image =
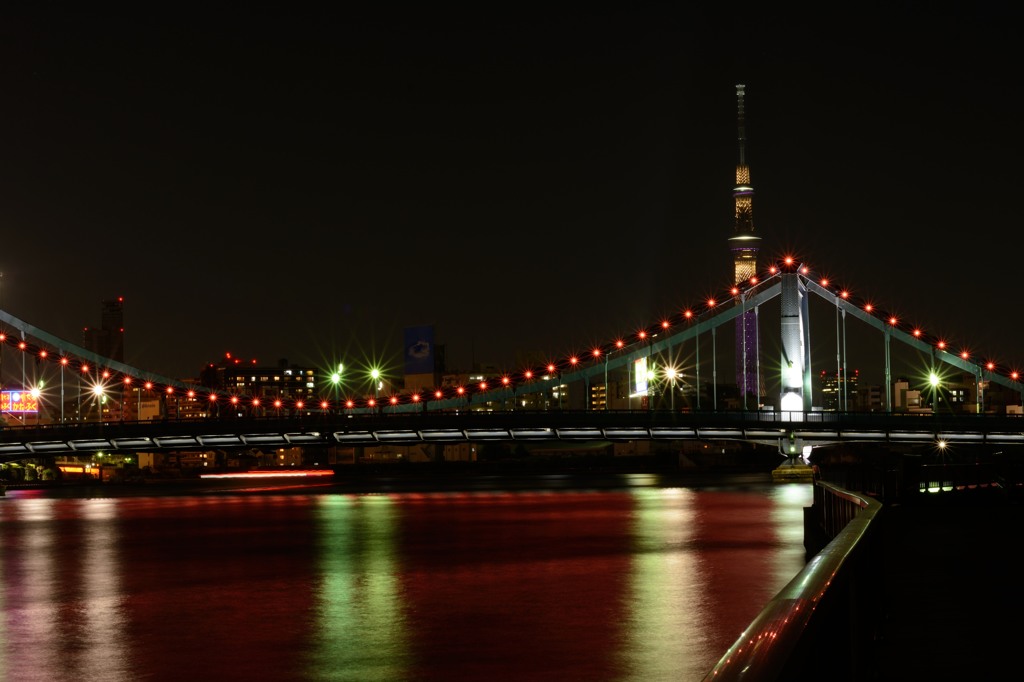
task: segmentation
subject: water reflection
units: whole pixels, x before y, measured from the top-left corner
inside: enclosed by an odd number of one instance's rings
[[[659,487],[656,481],[638,480],[635,487],[572,489],[560,478],[552,488],[371,494],[327,493],[322,490],[228,490],[169,496],[52,499],[10,490],[0,504],[0,679],[7,680],[423,680],[663,680],[700,679],[772,596],[803,567],[802,508],[810,504],[810,485],[705,488]]]
[[[319,563],[312,587],[317,599],[314,609],[313,638],[314,644],[307,667],[309,680],[391,680],[408,679],[404,617],[395,544],[398,511],[389,496],[325,496],[317,499],[315,509]]]

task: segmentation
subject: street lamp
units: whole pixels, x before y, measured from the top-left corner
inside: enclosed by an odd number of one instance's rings
[[[670,406],[673,413],[675,409],[674,402],[675,404],[676,380],[677,376],[680,374],[676,368],[672,367],[668,367],[665,371],[666,375],[670,382],[671,388]]]
[[[104,387],[102,383],[98,383],[93,386],[92,391],[94,397],[97,410],[97,422],[102,421],[102,404],[105,398]]]
[[[65,401],[64,378],[65,367],[69,364],[69,359],[65,356],[60,357],[61,385],[60,391],[61,413],[61,423],[64,423],[65,419]]]
[[[42,411],[40,403],[41,402],[42,388],[42,384],[41,382],[31,388],[30,393],[36,404],[36,422],[38,425],[40,415]]]
[[[339,363],[336,371],[332,372],[329,378],[334,388],[335,402],[336,404],[340,404],[339,389],[342,379],[343,369],[343,363]]]
[[[940,378],[933,370],[929,375],[928,380],[932,390],[932,413],[937,414],[937,400],[940,383]]]

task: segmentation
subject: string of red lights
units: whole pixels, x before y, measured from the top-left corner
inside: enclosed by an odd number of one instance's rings
[[[482,381],[474,385],[438,388],[430,392],[401,392],[382,397],[370,396],[334,400],[322,396],[310,404],[301,400],[289,401],[279,398],[264,399],[259,396],[222,394],[212,389],[183,389],[177,386],[146,380],[137,375],[110,370],[73,356],[56,352],[0,331],[0,343],[13,346],[37,360],[57,363],[63,368],[90,377],[93,387],[107,388],[119,384],[129,389],[141,384],[143,391],[207,401],[212,407],[222,405],[248,409],[301,410],[366,409],[465,398],[492,390],[517,388],[534,385],[536,381],[554,378],[578,369],[588,360],[599,361],[610,353],[644,343],[652,336],[680,325],[693,323],[710,312],[720,309],[723,301],[731,301],[787,272],[810,276],[810,269],[791,256],[771,264],[764,279],[757,276],[732,286],[721,299],[710,297],[696,306],[688,307],[656,324],[639,329],[631,340],[619,338],[593,348],[584,357],[577,354],[541,366],[502,376],[495,381]],[[919,328],[908,325],[896,316],[852,295],[848,289],[837,287],[825,277],[816,282],[821,287],[875,317],[944,353],[951,352],[949,342]],[[970,350],[963,348],[956,352],[961,359],[991,373],[1006,377],[1015,382],[1020,381],[1020,372],[990,360],[980,362],[973,360]]]

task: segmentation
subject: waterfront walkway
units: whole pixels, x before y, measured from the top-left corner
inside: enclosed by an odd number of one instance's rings
[[[884,601],[877,645],[876,680],[996,680],[1024,679],[1024,643],[1020,624],[1024,608],[1024,560],[1021,555],[1024,548],[1024,502],[1002,491],[990,495],[988,491],[977,494],[930,496],[908,503],[885,506],[881,542],[884,574]]]

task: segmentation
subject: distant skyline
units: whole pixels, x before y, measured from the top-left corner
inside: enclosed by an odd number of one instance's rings
[[[172,377],[188,378],[229,352],[261,364],[400,363],[403,329],[431,323],[453,369],[468,369],[474,361],[514,369],[523,354],[567,355],[650,323],[731,284],[732,187],[736,158],[735,84],[746,84],[746,142],[761,266],[786,252],[925,328],[1005,362],[1024,366],[1016,261],[1024,245],[1014,189],[1021,184],[1019,125],[1024,109],[1012,92],[1021,63],[1011,16],[989,7],[944,15],[895,11],[813,26],[763,10],[721,18],[667,3],[629,10],[435,12],[439,13],[207,12],[202,17],[34,8],[0,11],[0,124],[6,132],[0,172],[0,219],[5,240],[0,257],[0,309],[78,345],[83,327],[99,325],[102,299],[124,296],[125,363]]]

